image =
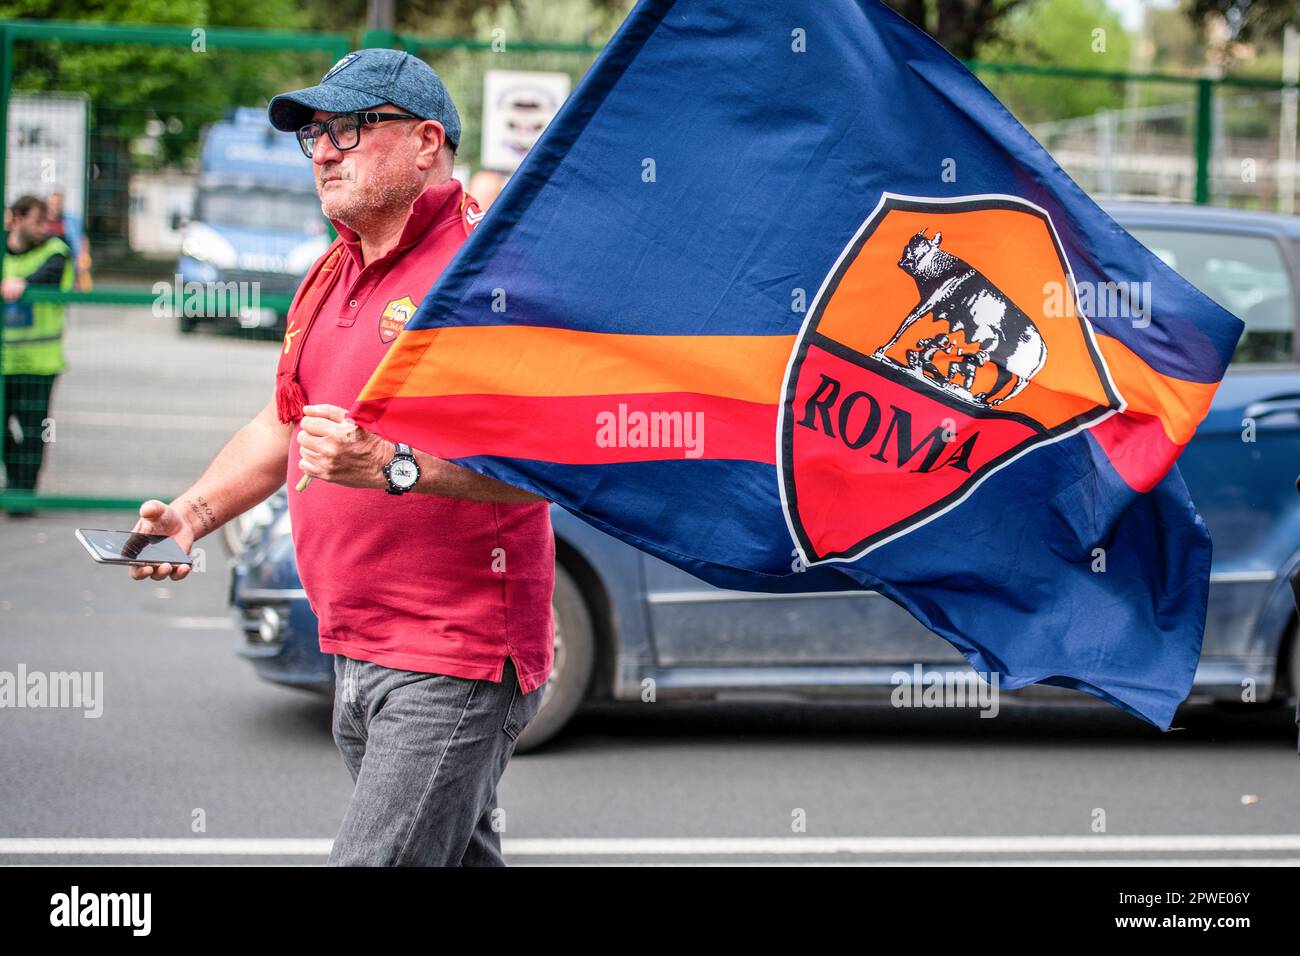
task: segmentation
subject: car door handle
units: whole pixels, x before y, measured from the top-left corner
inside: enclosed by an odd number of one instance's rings
[[[1282,414],[1293,414],[1300,415],[1300,396],[1288,395],[1263,400],[1252,403],[1245,410],[1245,418],[1259,420]]]

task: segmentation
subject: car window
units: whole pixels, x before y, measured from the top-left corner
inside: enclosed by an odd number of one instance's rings
[[[1272,238],[1168,228],[1134,228],[1129,231],[1156,255],[1202,291],[1245,323],[1245,329],[1233,358],[1234,362],[1291,362],[1295,309],[1286,264],[1278,245]]]

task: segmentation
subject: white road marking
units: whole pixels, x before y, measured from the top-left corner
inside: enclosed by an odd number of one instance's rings
[[[330,838],[28,838],[0,838],[0,855],[174,855],[217,856],[319,855],[327,857],[333,842]]]
[[[143,428],[170,428],[180,430],[232,432],[247,424],[252,414],[247,417],[158,413],[148,413],[131,410],[116,412],[81,410],[58,411],[56,420],[59,425],[73,424],[100,427]]]
[[[781,867],[972,867],[1157,867],[1295,867],[1300,865],[1300,858],[1224,858],[1220,857],[1163,859],[1143,857],[1120,859],[1094,859],[1078,858],[1048,859],[1036,857],[1022,860],[910,860],[902,859],[842,861],[838,860],[782,861]],[[633,861],[584,863],[566,860],[563,865],[598,867],[623,866],[652,867],[764,867],[773,865],[772,861]],[[511,863],[515,866],[544,867],[552,864],[541,862]]]
[[[228,616],[224,617],[177,617],[169,619],[171,626],[180,629],[196,629],[231,630],[235,628],[234,618]]]
[[[804,856],[839,854],[900,856],[1016,854],[1091,854],[1255,852],[1300,851],[1300,834],[1273,835],[1043,836],[969,837],[788,837],[766,838],[526,838],[502,841],[505,856],[721,856],[735,855]],[[85,855],[327,856],[333,841],[328,838],[0,838],[0,856]]]
[[[970,837],[800,837],[754,838],[628,838],[520,839],[503,843],[503,851],[518,855],[657,855],[680,854],[721,855],[760,854],[783,855],[833,854],[890,855],[1059,853],[1117,853],[1300,850],[1300,834],[1279,835],[1041,836]]]

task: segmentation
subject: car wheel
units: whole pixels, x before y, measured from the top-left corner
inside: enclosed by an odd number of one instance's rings
[[[242,550],[242,538],[246,523],[241,515],[224,523],[220,529],[221,539],[229,556],[233,558],[238,558]]]
[[[589,610],[580,590],[563,566],[556,564],[553,609],[555,624],[555,656],[552,672],[545,686],[540,710],[519,736],[515,749],[516,754],[533,750],[552,738],[564,727],[585,698],[594,668],[596,655],[595,633]]]
[[[1293,620],[1290,630],[1289,639],[1286,643],[1289,648],[1286,673],[1289,681],[1288,696],[1300,696],[1300,621]]]

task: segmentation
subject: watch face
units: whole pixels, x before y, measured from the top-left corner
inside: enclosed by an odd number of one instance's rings
[[[390,465],[389,472],[390,479],[394,485],[400,488],[410,488],[417,482],[418,470],[415,462],[404,458],[395,459]]]

